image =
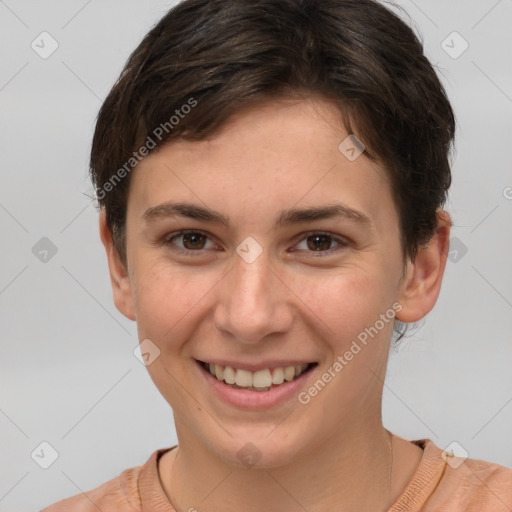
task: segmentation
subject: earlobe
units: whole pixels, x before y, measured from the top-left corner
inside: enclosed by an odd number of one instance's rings
[[[426,245],[419,248],[414,261],[407,262],[406,276],[403,281],[403,285],[400,300],[402,308],[396,316],[398,320],[408,323],[418,321],[428,314],[433,308],[439,295],[449,249],[449,239],[451,224],[451,220],[447,212],[439,210],[437,214],[438,225],[435,233]]]
[[[126,267],[113,243],[112,231],[108,225],[104,208],[102,208],[99,217],[99,225],[100,237],[104,246],[106,251],[110,276],[114,302],[117,308],[123,315],[132,320],[136,320],[136,317],[133,305],[133,297],[131,281]]]

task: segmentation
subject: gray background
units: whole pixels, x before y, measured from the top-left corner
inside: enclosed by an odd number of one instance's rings
[[[177,443],[171,410],[132,351],[138,343],[135,324],[124,318],[113,305],[105,254],[98,235],[96,211],[87,195],[93,192],[87,178],[88,155],[97,111],[129,55],[149,28],[169,9],[172,1],[103,0],[33,1],[0,0],[1,181],[0,196],[1,249],[0,256],[1,371],[0,400],[0,512],[35,510],[66,497],[89,490],[118,475],[124,469],[144,463],[153,450]],[[454,182],[447,208],[454,218],[452,250],[441,295],[435,310],[397,350],[392,350],[384,396],[384,425],[405,438],[430,438],[443,449],[455,440],[470,456],[512,467],[512,347],[511,224],[512,202],[511,147],[512,119],[511,0],[414,1],[401,2],[424,39],[427,55],[438,68],[458,118],[457,149],[453,167]],[[38,34],[46,30],[58,44],[57,50],[45,59],[30,46],[34,40],[39,52],[51,50],[51,40]],[[52,454],[44,440],[58,452],[58,458],[46,470],[39,466]],[[451,33],[456,30],[470,46],[461,54],[463,40]],[[49,239],[57,251],[53,255],[44,236]]]

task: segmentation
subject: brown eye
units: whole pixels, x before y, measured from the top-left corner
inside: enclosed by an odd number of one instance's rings
[[[198,249],[203,249],[206,241],[206,236],[199,233],[188,233],[182,235],[183,243],[185,249],[191,249],[189,250]]]
[[[341,237],[334,236],[328,233],[322,233],[319,232],[315,233],[311,233],[306,236],[296,245],[294,250],[296,250],[307,253],[315,252],[318,253],[333,253],[349,245],[348,241]]]
[[[325,235],[313,235],[307,237],[307,245],[310,250],[317,251],[327,250],[331,248],[332,237]]]
[[[178,252],[188,253],[190,254],[195,252],[200,253],[200,251],[213,248],[215,245],[206,234],[196,231],[183,231],[170,235],[165,238],[165,244],[170,248]]]

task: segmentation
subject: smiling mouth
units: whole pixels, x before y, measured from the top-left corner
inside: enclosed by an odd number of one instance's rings
[[[207,363],[202,361],[197,361],[202,368],[218,380],[235,389],[242,389],[250,391],[268,391],[288,382],[295,380],[304,374],[309,372],[319,364],[317,362],[293,366],[279,367],[252,372],[247,370]]]

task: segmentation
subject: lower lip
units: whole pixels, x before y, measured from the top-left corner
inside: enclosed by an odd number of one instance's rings
[[[204,368],[200,362],[196,361],[199,372],[206,383],[219,398],[231,405],[239,408],[254,409],[266,409],[275,406],[284,402],[295,396],[296,397],[304,386],[306,381],[316,366],[311,367],[294,380],[282,383],[278,386],[267,391],[255,391],[233,388],[214,377]]]

